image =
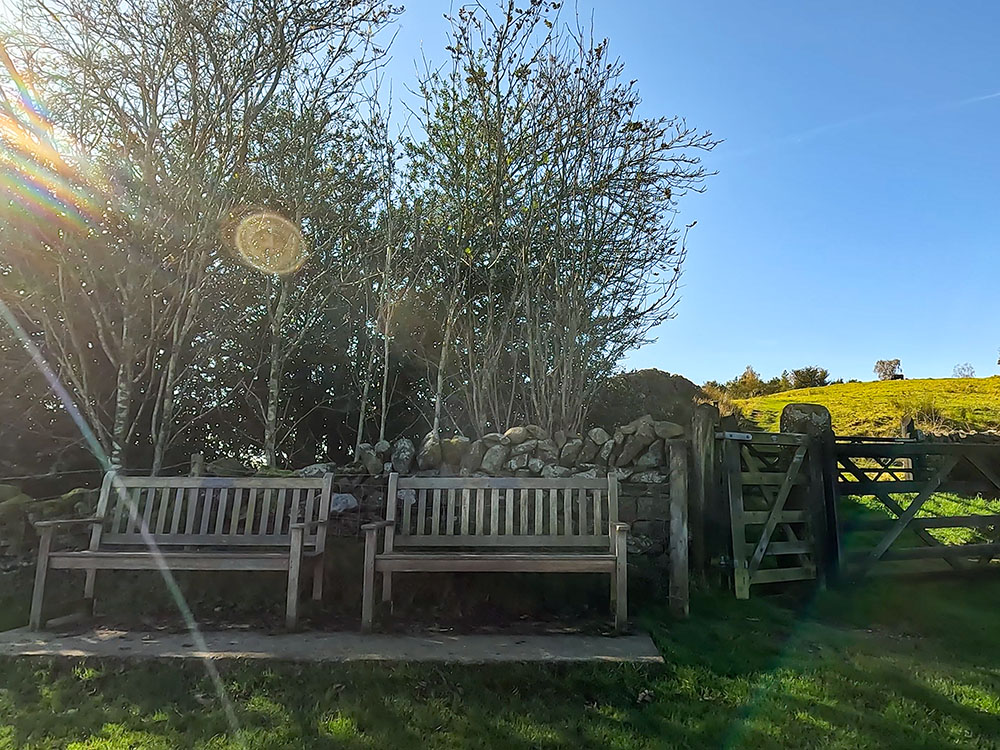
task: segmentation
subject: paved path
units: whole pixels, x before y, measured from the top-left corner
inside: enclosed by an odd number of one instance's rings
[[[47,632],[35,633],[23,628],[0,633],[0,656],[43,656],[181,659],[268,659],[309,662],[396,661],[446,662],[471,664],[497,662],[631,662],[662,663],[662,658],[647,634],[611,637],[574,634],[536,635],[364,635],[349,632],[270,635],[245,631],[225,631],[205,632],[200,640],[190,634],[127,631],[100,629],[69,634]]]

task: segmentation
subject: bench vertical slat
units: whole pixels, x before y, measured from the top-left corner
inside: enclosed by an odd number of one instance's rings
[[[603,534],[602,507],[602,494],[600,490],[592,490],[593,504],[593,534],[596,536]]]
[[[534,495],[534,535],[543,535],[543,517],[544,491],[540,489],[536,489]]]
[[[187,489],[185,501],[185,516],[184,520],[185,526],[185,533],[190,535],[194,533],[194,524],[197,511],[199,488],[195,486]]]
[[[426,530],[426,490],[420,489],[417,493],[417,505],[416,526],[415,535],[423,535]]]
[[[153,516],[154,507],[156,500],[157,493],[155,488],[149,488],[146,494],[146,499],[143,508],[142,519],[142,523],[139,529],[140,533],[144,529],[148,531],[150,529]]]
[[[454,535],[456,532],[455,526],[456,518],[456,492],[453,488],[448,490],[447,497],[446,524],[445,535]]]
[[[212,489],[207,488],[204,490],[199,529],[200,534],[208,534],[212,516],[213,504],[212,500],[215,493]]]
[[[438,537],[440,529],[441,507],[441,489],[434,489],[432,497],[432,507],[431,528],[430,535]]]
[[[573,504],[573,490],[568,488],[563,490],[564,502],[564,529],[563,533],[568,536],[573,534],[573,512],[572,508]]]
[[[218,505],[216,511],[215,523],[213,533],[220,535],[225,534],[225,525],[226,513],[228,502],[229,488],[222,488],[219,495]]]
[[[577,533],[584,535],[587,533],[587,493],[585,489],[580,489],[577,494],[578,511],[577,528]]]
[[[271,516],[270,512],[271,508],[273,489],[267,488],[264,492],[264,496],[260,520],[256,534],[263,536],[268,534],[268,528],[271,522]]]
[[[557,489],[549,489],[549,525],[548,534],[553,536],[558,534],[558,513],[559,493]]]
[[[181,517],[186,494],[184,488],[179,487],[174,491],[173,510],[170,529],[170,534],[178,534],[180,530]]]
[[[484,490],[481,488],[476,488],[476,534],[481,536],[484,532]]]
[[[277,536],[282,535],[286,516],[287,498],[287,488],[282,488],[278,490],[277,507],[275,513],[275,520],[273,534]]]
[[[316,519],[314,514],[316,509],[316,497],[317,491],[312,489],[305,489],[306,496],[305,498],[304,517],[300,519],[302,523],[310,523]]]
[[[138,529],[139,523],[139,507],[141,500],[142,492],[141,488],[139,489],[131,490],[126,493],[126,499],[127,505],[126,507],[127,515],[125,527],[125,533],[130,534],[134,534]]]
[[[167,514],[170,504],[170,489],[165,487],[160,490],[160,498],[155,529],[155,534],[163,534],[166,530]]]
[[[505,520],[504,535],[514,535],[513,522],[514,516],[513,512],[514,508],[514,499],[516,496],[516,491],[509,488],[505,490]]]
[[[302,492],[304,491],[300,488],[293,490],[287,517],[290,531],[292,525],[301,521],[300,516],[300,512],[303,505]]]
[[[113,486],[109,492],[113,493],[114,511],[109,531],[112,533],[119,533],[123,506],[128,490]]]
[[[490,536],[497,536],[499,532],[499,514],[500,494],[499,489],[494,489],[491,491],[490,502]]]
[[[256,487],[251,487],[248,494],[248,499],[246,507],[245,520],[243,527],[240,533],[244,535],[251,535],[257,508],[257,497],[258,491]],[[309,489],[305,492],[309,493]]]
[[[411,535],[411,508],[413,501],[411,497],[407,497],[401,500],[402,504],[402,526],[399,532],[403,535]]]
[[[525,489],[516,489],[512,491],[519,507],[519,525],[518,532],[521,536],[529,534],[528,521],[529,490]]]
[[[239,525],[245,489],[241,487],[236,489],[231,516],[229,533],[234,536],[238,534]]]
[[[469,489],[462,489],[462,502],[460,526],[461,531],[461,535],[468,535],[470,524],[470,511],[471,493]]]
[[[119,503],[122,509],[122,513],[124,516],[121,532],[126,534],[133,533],[134,514],[134,497],[136,490],[129,488],[122,491],[119,498]]]

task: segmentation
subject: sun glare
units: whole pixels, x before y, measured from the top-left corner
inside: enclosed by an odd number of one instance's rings
[[[308,257],[301,232],[295,224],[277,213],[266,211],[260,211],[245,216],[239,223],[235,231],[234,244],[241,257],[250,265],[263,272],[280,275],[288,274],[300,269]]]

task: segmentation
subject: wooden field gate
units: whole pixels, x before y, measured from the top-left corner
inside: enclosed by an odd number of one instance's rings
[[[759,584],[811,580],[823,577],[827,532],[827,514],[820,443],[803,434],[725,431],[716,434],[723,482],[722,491],[728,502],[732,549],[731,561],[735,594],[740,599],[749,598],[751,587]]]
[[[934,561],[943,569],[967,570],[985,565],[1000,554],[1000,514],[988,512],[990,504],[982,498],[1000,499],[1000,445],[869,438],[845,438],[838,441],[835,450],[838,498],[874,498],[868,505],[884,512],[889,517],[879,517],[877,513],[842,518],[837,533],[843,548],[841,572],[849,579],[873,573],[930,572],[927,562]],[[937,513],[929,502],[937,493],[950,493],[946,506],[962,512]],[[967,541],[957,543],[942,536],[945,529],[968,529]]]

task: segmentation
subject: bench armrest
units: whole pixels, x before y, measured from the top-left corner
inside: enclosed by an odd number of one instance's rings
[[[628,532],[630,528],[629,524],[624,522],[616,522],[611,525],[611,529],[612,533],[617,533]]]
[[[377,531],[380,529],[387,528],[393,525],[394,521],[383,520],[366,523],[361,526],[361,530],[366,532],[373,531]]]
[[[102,517],[89,517],[87,518],[63,519],[57,519],[45,520],[34,522],[33,526],[38,529],[54,528],[77,525],[96,525],[102,523],[105,519]]]

